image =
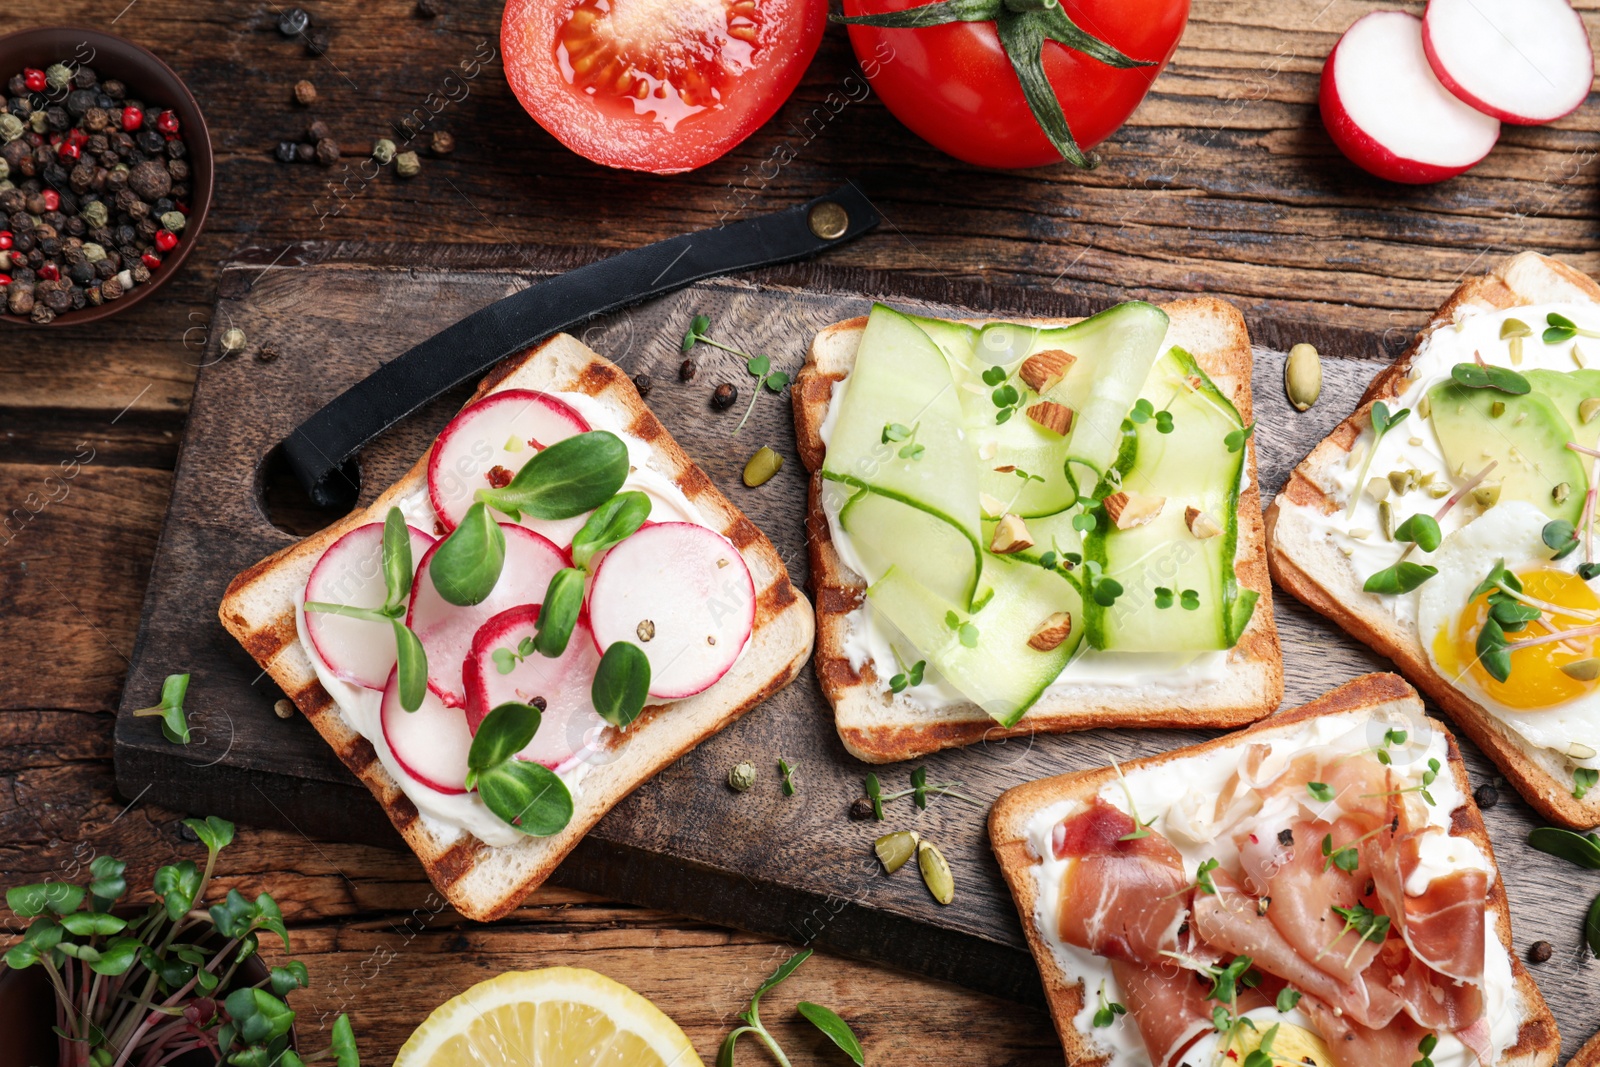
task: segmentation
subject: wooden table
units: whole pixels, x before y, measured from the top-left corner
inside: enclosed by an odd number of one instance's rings
[[[193,852],[175,813],[112,794],[110,714],[120,691],[220,264],[244,244],[273,249],[306,239],[548,243],[617,249],[810,197],[849,175],[862,185],[888,220],[880,232],[833,255],[836,264],[1077,290],[1100,298],[1217,292],[1254,314],[1300,322],[1313,341],[1327,324],[1365,329],[1374,360],[1395,352],[1462,276],[1509,252],[1531,247],[1598,270],[1594,104],[1548,128],[1508,128],[1497,151],[1471,174],[1437,187],[1410,189],[1369,181],[1338,156],[1315,116],[1318,70],[1340,31],[1375,4],[1343,0],[1197,0],[1183,46],[1134,120],[1108,143],[1100,170],[985,173],[937,155],[900,127],[874,99],[860,100],[862,83],[842,34],[833,29],[798,93],[752,140],[702,171],[669,179],[610,172],[574,157],[525,118],[492,62],[429,121],[457,137],[453,156],[425,159],[420,177],[340,184],[344,171],[276,164],[270,149],[321,117],[345,145],[367,145],[448,92],[442,81],[463,60],[498,49],[498,0],[448,0],[440,18],[414,18],[406,1],[325,0],[307,6],[333,37],[325,59],[278,35],[272,0],[136,0],[109,4],[55,0],[48,17],[117,31],[157,51],[187,79],[206,112],[217,152],[218,192],[209,228],[182,276],[155,302],[98,328],[0,331],[0,510],[39,510],[0,536],[0,885],[44,879],[103,851],[130,860],[130,882],[146,886],[154,867]],[[350,1010],[368,1062],[384,1064],[431,1006],[500,970],[566,963],[594,967],[627,981],[679,1020],[707,1060],[747,994],[789,947],[672,917],[551,889],[492,927],[460,922],[440,906],[410,855],[243,828],[223,863],[224,885],[277,896],[314,977],[302,1023],[314,1033],[322,1011]],[[856,1025],[873,1063],[1049,1064],[1061,1055],[1047,1020],[1035,1011],[842,958],[818,957],[770,1005],[800,1063],[840,1061],[819,1038],[791,1025],[796,998],[828,1002]],[[43,482],[61,460],[92,455],[56,501]],[[44,8],[5,4],[0,33],[28,26]],[[310,77],[321,95],[309,110],[291,103],[291,85]],[[1580,0],[1592,34],[1600,27],[1600,0]],[[787,143],[794,159],[775,171],[768,161]],[[380,315],[371,342],[384,345]]]

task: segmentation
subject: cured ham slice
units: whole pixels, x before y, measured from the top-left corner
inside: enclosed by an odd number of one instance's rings
[[[1327,1046],[1336,1067],[1409,1067],[1421,1058],[1419,1044],[1428,1031],[1403,1013],[1379,1028],[1368,1027],[1334,1009],[1315,996],[1305,996],[1298,1006],[1308,1015]]]
[[[1074,858],[1063,879],[1059,919],[1062,940],[1113,960],[1150,965],[1163,961],[1162,952],[1177,949],[1177,932],[1185,914],[1188,883],[1180,853],[1163,836],[1153,833],[1128,839],[1138,828],[1130,816],[1097,798],[1089,808],[1058,825],[1053,844],[1057,858]]]
[[[1441,830],[1406,831],[1402,826],[1402,833],[1386,832],[1368,843],[1365,850],[1379,899],[1417,959],[1440,974],[1462,982],[1480,982],[1483,972],[1487,931],[1486,907],[1489,876],[1481,870],[1460,869],[1432,879],[1421,895],[1411,896],[1404,889],[1420,862],[1421,838],[1427,833]]]
[[[1308,963],[1344,983],[1353,982],[1378,954],[1381,942],[1366,940],[1357,932],[1348,928],[1334,907],[1349,909],[1359,904],[1368,876],[1359,866],[1352,873],[1327,863],[1319,843],[1331,836],[1334,848],[1343,848],[1359,837],[1362,829],[1356,819],[1342,818],[1334,824],[1300,821],[1291,826],[1293,845],[1287,861],[1269,877],[1269,921]]]
[[[1393,937],[1385,946],[1383,967],[1391,974],[1387,985],[1405,1002],[1405,1012],[1426,1028],[1450,1032],[1463,1031],[1484,1019],[1485,1002],[1481,984],[1454,980],[1441,975],[1417,959],[1401,939]]]
[[[1244,892],[1231,876],[1219,871],[1211,875],[1216,894],[1196,894],[1192,919],[1200,937],[1213,947],[1235,956],[1250,956],[1259,968],[1283,979],[1300,991],[1322,998],[1367,1026],[1383,1027],[1400,1012],[1401,1002],[1396,994],[1362,976],[1352,983],[1344,983],[1310,963],[1259,908],[1258,901]]]
[[[1152,965],[1113,960],[1110,966],[1126,1006],[1137,1027],[1154,1067],[1170,1067],[1196,1040],[1213,1029],[1212,1011],[1217,1005],[1206,997],[1210,984],[1197,973],[1184,969],[1171,959]]]

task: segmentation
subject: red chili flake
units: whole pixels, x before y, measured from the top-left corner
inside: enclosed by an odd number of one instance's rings
[[[527,445],[537,451],[542,451],[545,447],[544,445],[535,439],[531,438],[527,440]]]
[[[179,130],[179,121],[176,115],[169,109],[160,113],[157,119],[157,129],[164,134],[173,135],[177,134]]]
[[[128,106],[123,109],[121,117],[121,124],[124,132],[132,132],[141,128],[143,123],[143,112],[137,107]]]
[[[155,234],[154,241],[156,248],[162,252],[167,252],[175,248],[179,240],[177,235],[166,229],[162,229]]]
[[[1251,843],[1255,844],[1259,843],[1259,839],[1255,833],[1252,833],[1248,836]]]
[[[495,465],[488,470],[486,477],[491,487],[498,489],[509,485],[513,477],[513,473],[501,465]]]
[[[60,203],[60,196],[55,190],[47,189],[42,191],[40,195],[44,202],[47,211],[55,211],[59,209]]]
[[[4,250],[9,249],[13,246],[14,236],[12,232],[8,230],[0,231],[0,250]]]
[[[152,271],[158,269],[161,265],[162,261],[160,257],[150,252],[146,252],[140,257],[143,264]]]
[[[39,267],[37,273],[40,278],[53,281],[59,279],[59,269],[54,263],[46,263]]]
[[[25,68],[23,72],[26,87],[33,92],[43,92],[47,87],[47,78],[44,71],[36,68]]]
[[[441,520],[435,518],[433,525],[434,533],[436,537],[440,537],[444,536],[449,532]]]

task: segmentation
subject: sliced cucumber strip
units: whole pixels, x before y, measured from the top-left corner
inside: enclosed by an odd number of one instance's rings
[[[1248,622],[1257,594],[1239,589],[1233,568],[1237,544],[1237,503],[1246,451],[1229,452],[1224,438],[1243,425],[1236,410],[1186,352],[1174,347],[1158,360],[1141,393],[1154,409],[1171,412],[1171,432],[1163,433],[1156,417],[1123,426],[1137,439],[1133,449],[1123,449],[1117,464],[1123,492],[1165,499],[1158,517],[1143,525],[1120,531],[1110,522],[1103,507],[1096,509],[1098,526],[1086,539],[1085,555],[1122,589],[1109,606],[1099,602],[1088,589],[1086,638],[1098,649],[1134,651],[1193,651],[1231,648]],[[1197,539],[1187,527],[1186,508],[1198,508],[1221,526],[1221,535]]]
[[[946,602],[965,610],[971,604],[982,565],[982,555],[978,543],[950,519],[910,502],[895,499],[870,489],[859,490],[842,509],[838,518],[861,560],[871,573],[864,575],[869,584],[879,581],[892,567]]]
[[[977,459],[965,430],[955,382],[943,353],[911,319],[883,305],[873,306],[827,447],[823,478],[855,488],[873,488],[882,494],[918,505],[949,520],[976,542],[979,521]]]
[[[985,580],[993,583],[994,594],[982,609],[969,615],[957,611],[953,628],[950,624],[950,606],[895,568],[867,590],[869,603],[927,657],[928,670],[937,673],[1002,725],[1013,726],[1063,670],[1081,638],[1081,602],[1075,586],[1059,574],[1028,563],[990,556],[985,565]],[[1055,611],[1071,614],[1074,624],[1071,636],[1054,650],[1038,652],[1027,641]],[[962,625],[973,627],[968,631],[971,648],[962,639]]]

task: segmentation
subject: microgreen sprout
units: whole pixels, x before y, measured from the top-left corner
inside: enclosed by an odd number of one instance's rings
[[[1574,787],[1572,791],[1572,797],[1580,800],[1584,799],[1588,791],[1600,783],[1600,770],[1580,767],[1574,770]]]
[[[1321,851],[1324,858],[1324,872],[1334,866],[1347,873],[1355,871],[1359,865],[1359,850],[1352,845],[1341,849],[1335,849],[1331,833],[1324,836],[1321,843]]]
[[[799,786],[797,774],[799,765],[798,761],[792,764],[781,757],[778,762],[781,779],[781,785],[784,796],[791,797],[797,794]]]
[[[190,678],[188,673],[167,675],[164,679],[159,704],[135,710],[132,714],[138,717],[160,716],[162,733],[168,741],[177,744],[188,744],[192,738],[183,705]]]
[[[980,636],[978,627],[970,621],[962,621],[955,611],[948,611],[945,618],[946,628],[957,634],[960,644],[967,648],[976,648]]]
[[[1098,606],[1110,608],[1124,591],[1122,585],[1113,579],[1105,576],[1102,565],[1096,561],[1090,560],[1083,563],[1083,572],[1086,591]]]
[[[1335,796],[1335,792],[1328,784],[1314,781],[1307,784],[1308,791],[1313,798],[1321,802],[1331,802]]]
[[[1547,344],[1562,343],[1575,337],[1600,338],[1600,332],[1580,328],[1571,319],[1554,312],[1547,314],[1547,326],[1542,335],[1543,342]]]
[[[1113,1001],[1108,1001],[1105,995],[1105,982],[1101,981],[1098,996],[1098,1006],[1093,1018],[1093,1025],[1097,1028],[1105,1028],[1111,1026],[1118,1016],[1125,1014],[1127,1010],[1125,1006]]]
[[[907,442],[896,452],[900,458],[910,460],[919,460],[926,448],[915,440],[920,426],[920,422],[908,428],[898,423],[886,423],[882,432],[881,440],[884,444]]]
[[[1452,379],[1464,388],[1475,389],[1491,389],[1510,395],[1525,395],[1531,391],[1531,385],[1524,376],[1510,369],[1476,362],[1464,362],[1453,365],[1451,373]]]
[[[762,1023],[759,1012],[761,998],[786,979],[811,956],[812,950],[804,949],[781,964],[755,991],[744,1010],[737,1015],[743,1024],[732,1031],[721,1045],[715,1062],[717,1067],[734,1067],[736,1041],[745,1034],[752,1034],[763,1043],[782,1067],[791,1067],[791,1062],[775,1038]],[[857,1065],[864,1065],[864,1050],[849,1025],[831,1009],[809,1002],[800,1002],[796,1008],[802,1016],[825,1035]]]
[[[1277,995],[1275,1006],[1280,1013],[1286,1013],[1294,1009],[1298,1004],[1303,994],[1291,987],[1285,986]]]
[[[1021,402],[1021,394],[1017,388],[1007,382],[1008,374],[1003,366],[995,365],[982,372],[982,379],[986,385],[994,387],[990,397],[997,410],[995,420],[997,424],[1003,424],[1013,417]]]
[[[1231,432],[1224,437],[1224,443],[1227,450],[1231,453],[1238,453],[1244,448],[1247,441],[1253,436],[1255,428],[1255,421],[1247,425]]]
[[[926,810],[929,796],[947,796],[983,807],[981,802],[956,790],[965,786],[961,781],[928,784],[926,766],[919,766],[912,771],[909,777],[911,788],[883,794],[881,784],[875,773],[868,773],[865,782],[866,795],[871,802],[876,821],[884,821],[883,805],[907,797],[912,797],[917,807]]]
[[[1435,1067],[1431,1058],[1431,1053],[1436,1049],[1438,1042],[1437,1034],[1427,1033],[1419,1042],[1418,1048],[1421,1058],[1413,1063],[1411,1067]]]
[[[897,694],[902,692],[909,687],[920,686],[923,682],[926,665],[926,660],[917,660],[910,668],[892,676],[889,683],[891,691]]]
[[[790,378],[786,372],[772,371],[770,358],[764,355],[751,355],[739,349],[714,340],[707,335],[711,325],[708,315],[696,314],[693,319],[681,342],[681,351],[687,355],[697,344],[705,344],[740,357],[744,360],[748,373],[757,380],[749,406],[733,432],[737,434],[747,421],[763,388],[778,394],[789,384]]]
[[[1211,877],[1211,872],[1219,867],[1219,861],[1213,857],[1202,862],[1197,869],[1196,886],[1199,891],[1207,895],[1216,895],[1217,891]]]
[[[1354,932],[1358,935],[1356,943],[1346,960],[1346,967],[1353,961],[1363,942],[1372,942],[1381,945],[1387,937],[1391,924],[1390,917],[1378,914],[1359,902],[1348,908],[1333,906],[1331,910],[1344,920],[1344,926],[1328,947],[1338,943],[1347,933]]]
[[[1149,820],[1141,820],[1131,788],[1124,775],[1119,764],[1113,761],[1113,767],[1124,792],[1129,808],[1129,813],[1135,824],[1136,829],[1119,837],[1118,841],[1128,841],[1142,839],[1150,836],[1151,832],[1149,828],[1155,822],[1157,817],[1153,817]]]
[[[519,663],[535,653],[534,639],[530,636],[522,638],[515,648],[501,647],[494,649],[491,653],[491,658],[498,672],[503,675],[511,673]]]
[[[1391,414],[1390,410],[1384,401],[1375,401],[1371,408],[1370,417],[1374,435],[1374,439],[1365,456],[1358,477],[1355,481],[1346,515],[1347,520],[1353,516],[1360,499],[1363,488],[1366,484],[1372,461],[1385,434],[1406,419],[1410,413],[1410,409],[1404,408]]]
[[[1154,419],[1158,432],[1168,434],[1174,431],[1174,422],[1172,412],[1166,408],[1157,410],[1148,399],[1140,398],[1129,412],[1129,418],[1131,422],[1142,425]]]

